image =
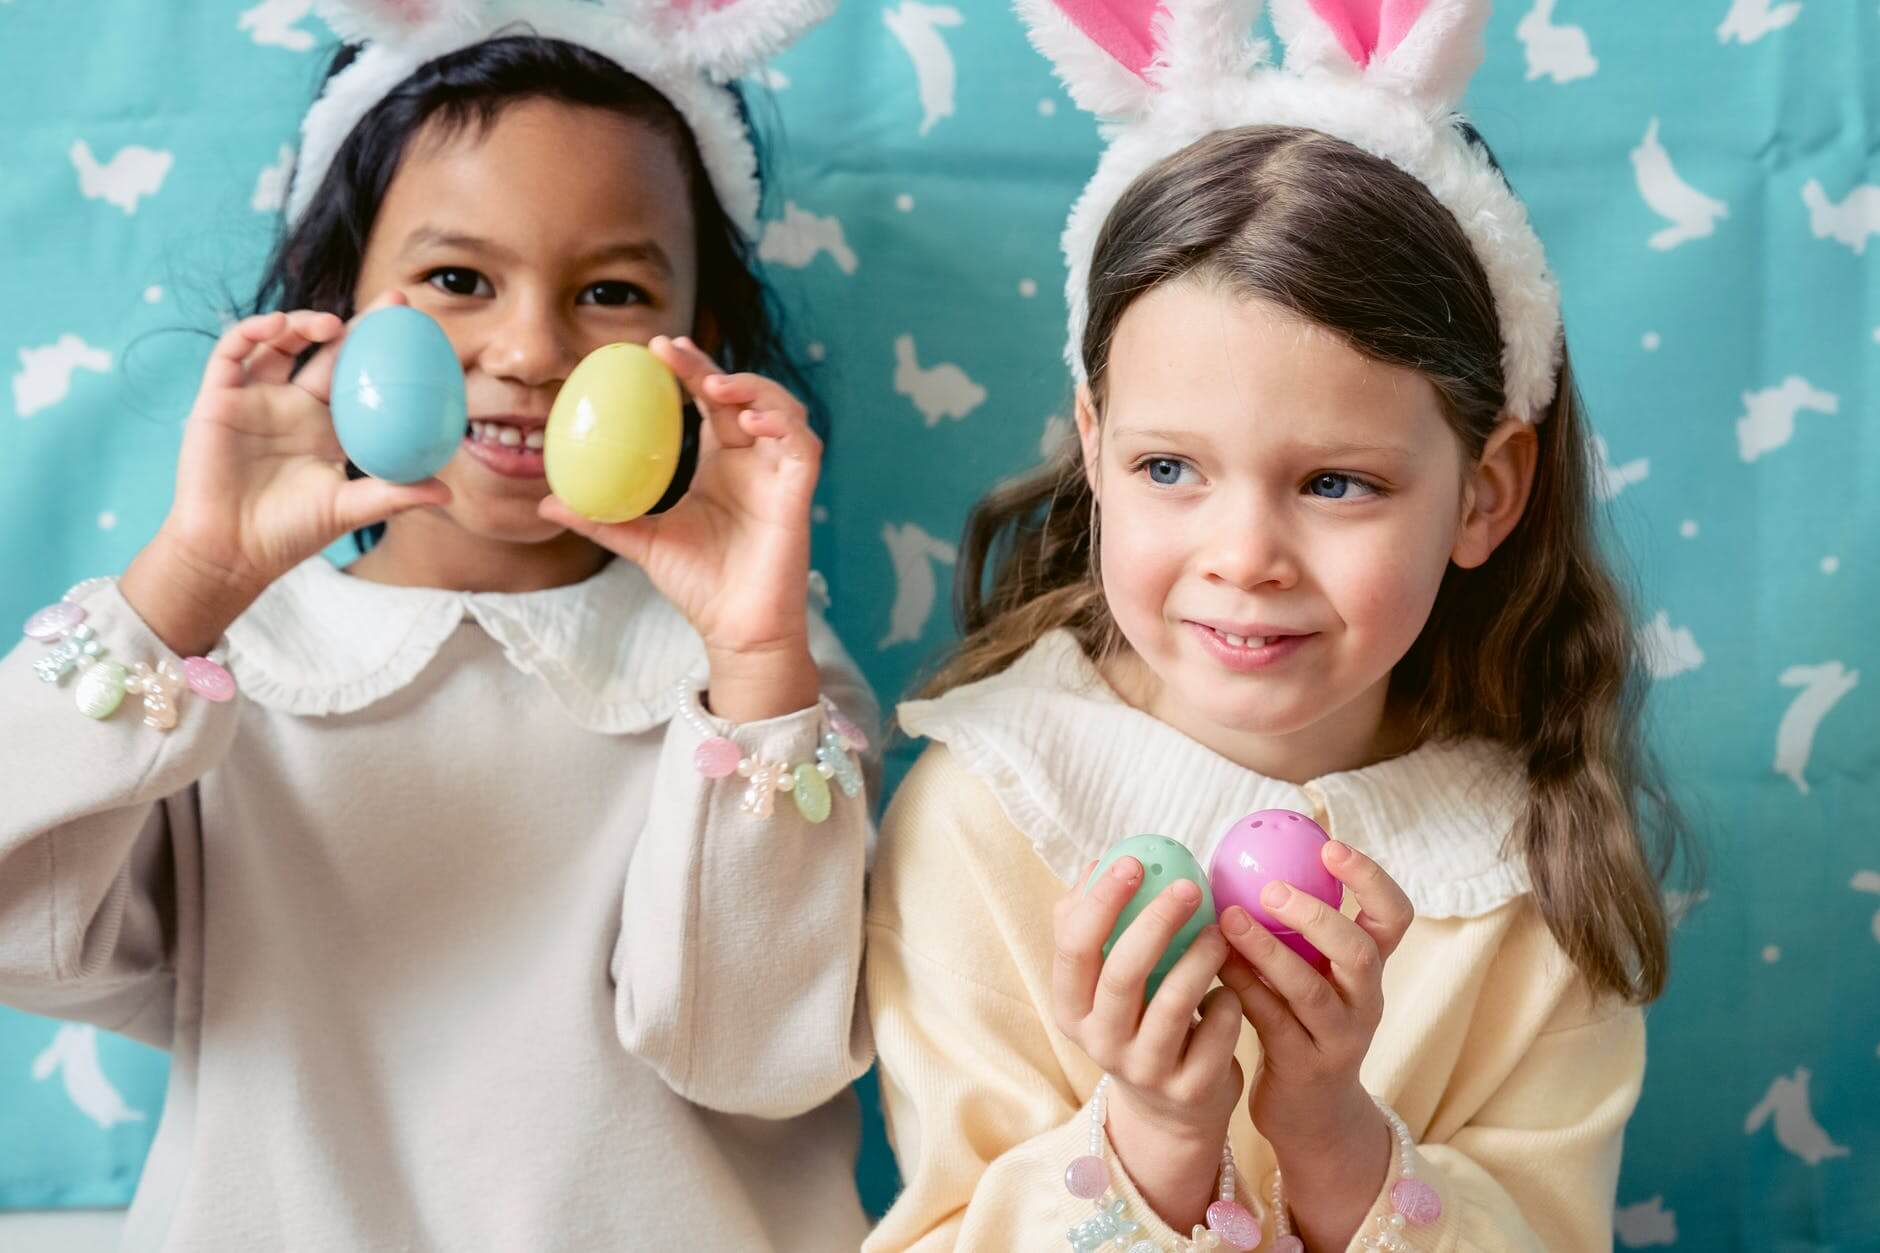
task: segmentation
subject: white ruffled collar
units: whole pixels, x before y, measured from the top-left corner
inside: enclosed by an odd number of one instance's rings
[[[420,674],[467,616],[503,647],[506,660],[523,673],[538,676],[577,724],[604,733],[634,733],[661,724],[675,714],[679,679],[705,670],[704,645],[688,623],[633,563],[616,559],[581,583],[532,593],[473,593],[383,585],[350,576],[316,556],[275,582],[228,631],[229,666],[245,696],[269,708],[303,716],[354,712],[401,690]],[[828,629],[812,612],[812,636]]]
[[[1229,824],[1251,811],[1286,807],[1311,815],[1333,835],[1368,853],[1398,881],[1424,917],[1479,917],[1530,890],[1524,861],[1508,854],[1508,838],[1526,803],[1525,775],[1511,753],[1485,740],[1430,743],[1392,760],[1294,785],[1249,771],[1118,698],[1066,630],[1046,635],[1003,673],[929,700],[901,704],[898,717],[905,731],[944,743],[965,768],[990,785],[1008,818],[1032,840],[1035,851],[1066,882],[1129,834],[1158,833],[1184,842],[1205,866]]]

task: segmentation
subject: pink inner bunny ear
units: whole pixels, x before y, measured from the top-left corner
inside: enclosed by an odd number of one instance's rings
[[[1396,48],[1410,31],[1427,6],[1428,0],[1309,0],[1313,10],[1332,32],[1355,64],[1366,67],[1374,57],[1386,56]]]
[[[1053,0],[1055,7],[1082,33],[1122,67],[1140,78],[1145,76],[1156,55],[1155,23],[1163,7],[1163,0]]]

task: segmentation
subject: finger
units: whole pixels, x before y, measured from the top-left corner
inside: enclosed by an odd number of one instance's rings
[[[348,481],[338,489],[335,499],[335,515],[344,530],[349,532],[378,523],[415,508],[447,505],[451,498],[450,488],[435,478],[414,484],[396,484],[369,477]]]
[[[747,411],[738,416],[742,429],[755,438],[771,464],[781,467],[793,483],[806,494],[813,491],[820,474],[823,444],[802,419],[772,411],[754,413]]]
[[[713,403],[736,409],[772,410],[791,415],[806,421],[807,411],[799,400],[779,383],[756,373],[715,373],[702,378],[700,385]]]
[[[321,347],[293,377],[293,383],[324,404],[329,404],[333,372],[345,338],[343,334],[322,343]],[[392,305],[407,305],[409,301],[401,290],[393,288],[382,293],[345,325],[347,333],[367,314]]]
[[[1316,1050],[1316,1043],[1285,1001],[1263,982],[1259,973],[1236,953],[1225,963],[1221,975],[1223,985],[1233,993],[1246,1020],[1252,1023],[1260,1038],[1263,1051],[1269,1056],[1299,1055],[1303,1050]]]
[[[1273,917],[1295,930],[1330,962],[1328,975],[1348,1004],[1370,1003],[1380,998],[1382,959],[1375,941],[1354,921],[1313,896],[1277,881],[1269,883],[1261,893],[1261,903]]]
[[[1134,1034],[1142,1012],[1146,982],[1176,934],[1201,904],[1201,888],[1187,880],[1178,880],[1163,890],[1128,926],[1103,963],[1092,1010],[1126,1035]]]
[[[1074,886],[1064,899],[1054,928],[1056,943],[1052,991],[1054,1012],[1060,1024],[1080,1022],[1091,1013],[1096,985],[1103,965],[1102,947],[1142,879],[1142,864],[1132,857],[1121,857],[1086,889]]]
[[[1329,1038],[1348,1013],[1335,985],[1242,908],[1234,905],[1222,916],[1222,930],[1230,945],[1245,958],[1268,987],[1285,1001],[1292,1013],[1315,1038]]]
[[[713,359],[688,338],[657,336],[648,342],[647,348],[670,368],[696,404],[705,422],[705,431],[718,447],[749,447],[755,440],[743,432],[738,417],[743,405],[722,403],[713,396],[713,380],[724,376]]]
[[[557,497],[550,495],[538,504],[538,514],[546,520],[585,537],[636,564],[642,565],[658,526],[657,518],[639,518],[620,523],[602,523],[578,514]]]
[[[252,381],[273,384],[288,382],[301,355],[311,344],[329,342],[343,331],[344,323],[335,314],[297,309],[285,315],[285,324],[279,333],[256,347],[244,362],[245,375]]]
[[[1215,1076],[1231,1062],[1240,1037],[1243,1013],[1239,998],[1230,987],[1216,986],[1206,993],[1199,1006],[1200,1021],[1188,1034],[1186,1048],[1177,1071],[1177,1082],[1197,1099],[1210,1090]],[[1223,953],[1228,952],[1223,939]]]
[[[1135,1054],[1147,1065],[1163,1075],[1174,1070],[1180,1060],[1200,1004],[1209,991],[1229,950],[1216,925],[1203,928],[1183,956],[1175,963],[1144,1010],[1136,1039]]]
[[[287,323],[286,313],[272,312],[241,319],[227,328],[217,341],[204,368],[202,391],[240,388],[246,381],[245,363],[258,347],[281,333]]]
[[[1322,851],[1322,860],[1327,869],[1349,889],[1361,907],[1355,921],[1373,940],[1381,957],[1388,958],[1396,949],[1414,919],[1414,906],[1397,882],[1368,856],[1340,841],[1330,841]]]

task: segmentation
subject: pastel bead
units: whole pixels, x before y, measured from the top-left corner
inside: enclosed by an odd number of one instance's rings
[[[118,708],[125,694],[128,671],[122,664],[114,661],[99,661],[86,668],[76,688],[75,701],[80,712],[94,719],[106,719]]]
[[[742,755],[736,743],[724,737],[714,737],[700,744],[694,754],[694,765],[698,773],[705,778],[716,780],[725,778],[737,772]]]
[[[1209,1205],[1206,1214],[1207,1227],[1218,1234],[1231,1247],[1242,1250],[1256,1249],[1262,1238],[1260,1223],[1248,1209],[1234,1201],[1218,1200]]]
[[[206,700],[217,703],[228,702],[236,693],[236,684],[230,672],[223,666],[207,658],[193,657],[184,660],[182,667],[185,682],[191,691]]]
[[[1305,1249],[1304,1242],[1298,1237],[1290,1234],[1278,1238],[1274,1244],[1273,1253],[1304,1253]]]
[[[812,764],[803,764],[796,767],[794,773],[794,798],[797,809],[804,819],[813,824],[821,823],[829,817],[831,810],[831,794],[827,782]]]
[[[1070,1194],[1081,1199],[1094,1201],[1105,1193],[1109,1186],[1109,1173],[1106,1165],[1101,1158],[1091,1155],[1083,1155],[1073,1160],[1066,1169],[1065,1185]]]
[[[1440,1218],[1442,1211],[1440,1195],[1432,1185],[1415,1178],[1402,1178],[1394,1185],[1390,1194],[1393,1209],[1413,1225],[1426,1225]]]
[[[36,611],[28,618],[24,627],[24,636],[40,642],[49,642],[59,639],[85,621],[88,611],[76,603],[61,601]]]
[[[866,754],[870,746],[869,739],[856,723],[838,710],[831,709],[829,713],[829,724],[845,742],[849,750]]]

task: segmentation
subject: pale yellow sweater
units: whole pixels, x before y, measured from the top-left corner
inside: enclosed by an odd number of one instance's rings
[[[902,710],[903,725],[936,740],[905,780],[884,823],[871,893],[865,981],[878,1053],[886,1118],[907,1188],[863,1248],[869,1251],[1063,1249],[1067,1231],[1094,1211],[1063,1188],[1065,1165],[1088,1149],[1085,1105],[1101,1072],[1050,1020],[1051,906],[1080,867],[1122,836],[1151,830],[1188,842],[1204,863],[1232,818],[1261,807],[1293,807],[1375,857],[1406,887],[1420,914],[1386,971],[1387,1011],[1361,1073],[1366,1088],[1400,1112],[1418,1145],[1418,1173],[1442,1194],[1441,1221],[1403,1233],[1410,1249],[1452,1251],[1608,1249],[1622,1131],[1639,1095],[1644,1065],[1643,1019],[1638,1009],[1592,997],[1542,923],[1520,864],[1503,858],[1500,843],[1522,800],[1519,769],[1486,744],[1429,745],[1394,761],[1296,786],[1250,774],[1117,700],[1065,635],[1048,637],[1002,676]],[[1241,1107],[1229,1132],[1244,1184],[1270,1201],[1274,1158]],[[1189,1247],[1143,1203],[1109,1154],[1134,1235],[1166,1253]],[[1260,1062],[1259,1040],[1246,1025],[1237,1055],[1249,1076]]]

